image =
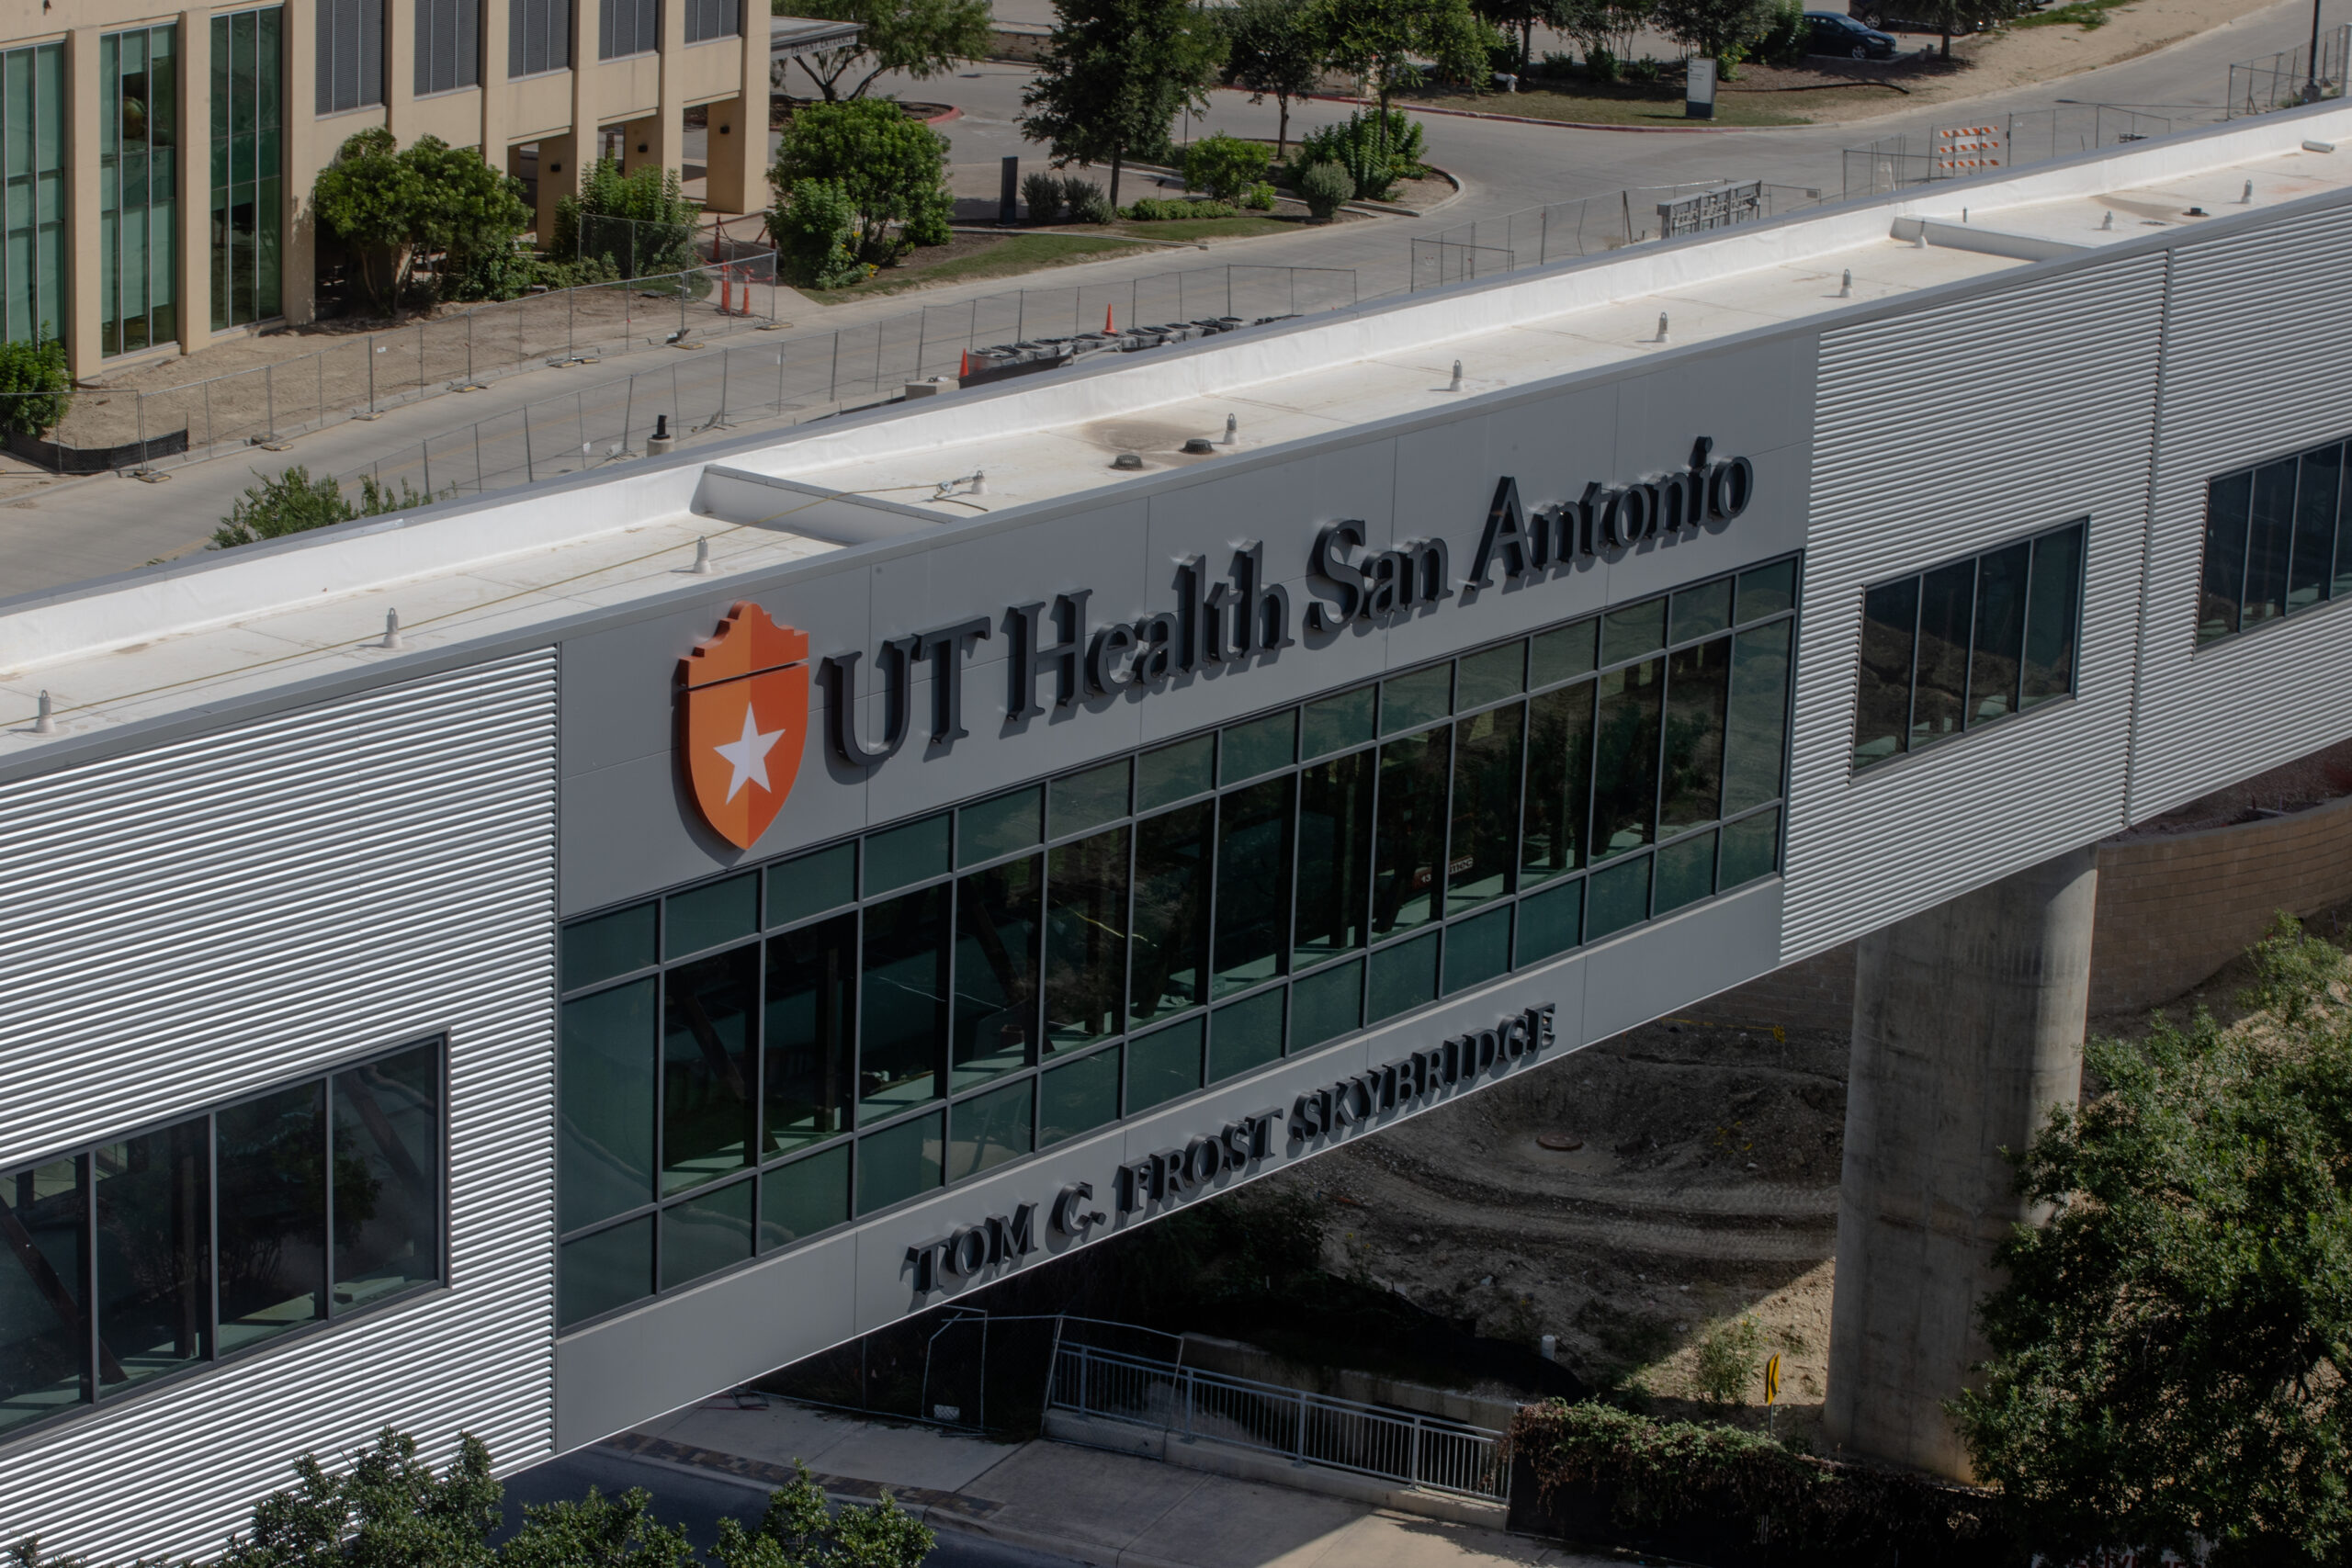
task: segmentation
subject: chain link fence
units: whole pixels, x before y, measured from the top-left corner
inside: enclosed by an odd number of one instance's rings
[[[2345,96],[2348,58],[2352,58],[2352,24],[2343,24],[2320,35],[2317,68],[2312,68],[2310,45],[2230,66],[2227,117],[2240,118]]]
[[[1956,124],[1924,134],[1903,133],[1843,152],[1843,197],[1852,199],[1945,180],[2000,175],[2009,169],[2073,153],[2165,136],[2225,119],[2226,110],[2210,106],[2138,106],[2081,103],[1991,117],[1965,125]]]
[[[1418,291],[1613,250],[1659,236],[1658,208],[1687,197],[1724,188],[1726,182],[1718,178],[1645,187],[1548,204],[1462,224],[1411,241],[1410,290]],[[1766,184],[1761,186],[1758,216],[1770,216],[1819,202],[1821,192],[1805,187]]]

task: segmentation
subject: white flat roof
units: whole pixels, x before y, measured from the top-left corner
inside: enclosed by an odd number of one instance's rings
[[[0,607],[0,761],[81,735],[202,707],[229,698],[653,597],[687,584],[696,540],[707,536],[718,577],[763,570],[884,535],[1122,485],[1134,479],[1763,328],[1815,318],[2066,254],[2352,186],[2352,107],[2271,116],[2006,175],[1919,187],[1874,202],[1611,255],[1366,309],[1009,384],[989,395],[951,393],[854,421],[816,423],[709,459],[618,466],[607,473],[220,554]],[[842,525],[841,503],[777,496],[757,514],[711,516],[705,471],[765,476],[823,492],[870,497],[908,510]],[[1180,453],[1187,436],[1221,437],[1228,413],[1238,421],[1239,445],[1202,457]],[[985,492],[942,495],[941,480],[985,470]],[[33,733],[40,691],[52,694],[55,735]],[[398,610],[404,648],[381,648],[386,612]],[[1128,450],[1143,457],[1140,471],[1111,466]],[[1464,387],[1448,389],[1458,359]]]

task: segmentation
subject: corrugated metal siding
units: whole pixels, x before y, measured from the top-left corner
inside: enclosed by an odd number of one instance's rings
[[[347,1451],[390,1423],[445,1457],[460,1428],[482,1435],[504,1468],[546,1455],[552,1433],[552,1030],[555,658],[549,649],[387,688],[0,788],[0,1166],[140,1125],[349,1056],[445,1030],[450,1034],[451,1290],[202,1373],[0,1450],[0,1540],[39,1534],[53,1548],[120,1562],[139,1554],[212,1554],[304,1450]]]
[[[2330,605],[2198,651],[2193,642],[2208,479],[2248,462],[2352,434],[2352,319],[2342,304],[2352,293],[2352,209],[2316,212],[2236,238],[2183,244],[2173,253],[2154,487],[2148,614],[2142,650],[2143,687],[2130,797],[2130,819],[2138,821],[2352,734],[2352,708],[2344,683],[2352,671],[2352,606]]]
[[[2078,271],[1964,302],[1823,334],[1804,610],[1799,646],[1781,962],[1790,963],[2114,829],[2121,820],[2161,305],[2162,258],[2151,256]],[[1849,762],[1863,587],[2086,514],[2090,519],[2085,621],[2075,700],[1852,776]]]

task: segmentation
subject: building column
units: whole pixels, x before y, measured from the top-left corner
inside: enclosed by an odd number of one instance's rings
[[[2079,1092],[2097,880],[2096,847],[2075,851],[1879,931],[1859,943],[1825,1427],[1831,1441],[1860,1456],[1966,1481],[1968,1456],[1941,1404],[1968,1384],[1971,1367],[1991,1354],[1975,1323],[1977,1303],[2001,1281],[1991,1255],[2014,1224],[2037,1217],[2015,1193],[2007,1150],[2022,1149],[2044,1123],[2052,1103],[2075,1104]]]
[[[66,36],[64,51],[65,108],[66,258],[74,276],[68,286],[63,334],[70,373],[78,379],[97,377],[103,368],[101,279],[101,95],[98,28],[74,28]]]
[[[539,209],[543,220],[551,224],[555,203],[560,195],[577,195],[596,154],[600,107],[596,89],[600,81],[599,34],[600,7],[591,0],[573,0],[571,52],[571,132],[565,139],[542,138],[539,144]],[[551,156],[560,165],[551,185],[549,175]],[[543,243],[552,232],[551,226],[541,230]],[[549,151],[561,142],[560,154]]]
[[[651,118],[629,122],[623,168],[631,172],[643,164],[656,164],[668,172],[682,174],[684,100],[684,5],[673,3],[660,6],[659,98],[657,110]]]
[[[507,85],[510,35],[509,0],[481,0],[481,43],[478,77],[481,108],[480,151],[486,163],[502,174],[510,171],[509,138],[512,94]]]
[[[395,4],[386,6],[387,22],[382,91],[386,128],[391,131],[399,147],[413,144],[417,137],[414,108],[415,99],[416,17],[413,6]]]
[[[767,18],[747,5],[744,8],[745,34],[741,40],[741,96],[733,100],[710,105],[707,109],[706,164],[706,205],[715,211],[734,213],[763,211],[772,204],[766,179],[766,133],[770,98]]]
[[[281,165],[283,172],[281,303],[283,318],[290,324],[307,324],[316,318],[316,222],[310,197],[315,175],[339,151],[342,136],[321,127],[316,112],[317,6],[307,4],[285,5],[281,22],[284,51]]]
[[[187,10],[178,17],[181,121],[177,197],[178,248],[177,288],[181,351],[192,353],[209,343],[211,321],[211,201],[210,13]]]

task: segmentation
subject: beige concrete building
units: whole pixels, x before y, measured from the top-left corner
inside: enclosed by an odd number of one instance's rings
[[[152,355],[191,352],[222,335],[312,317],[316,233],[308,197],[315,174],[354,132],[386,126],[403,146],[428,133],[534,177],[541,229],[600,148],[619,152],[627,166],[681,166],[687,110],[707,111],[707,205],[734,213],[763,207],[770,48],[743,46],[744,0],[294,0],[154,10],[152,0],[0,0],[0,335],[61,335],[75,376],[87,378]],[[776,21],[776,45],[795,53],[849,28]],[[764,35],[771,21],[756,6],[753,32]]]

